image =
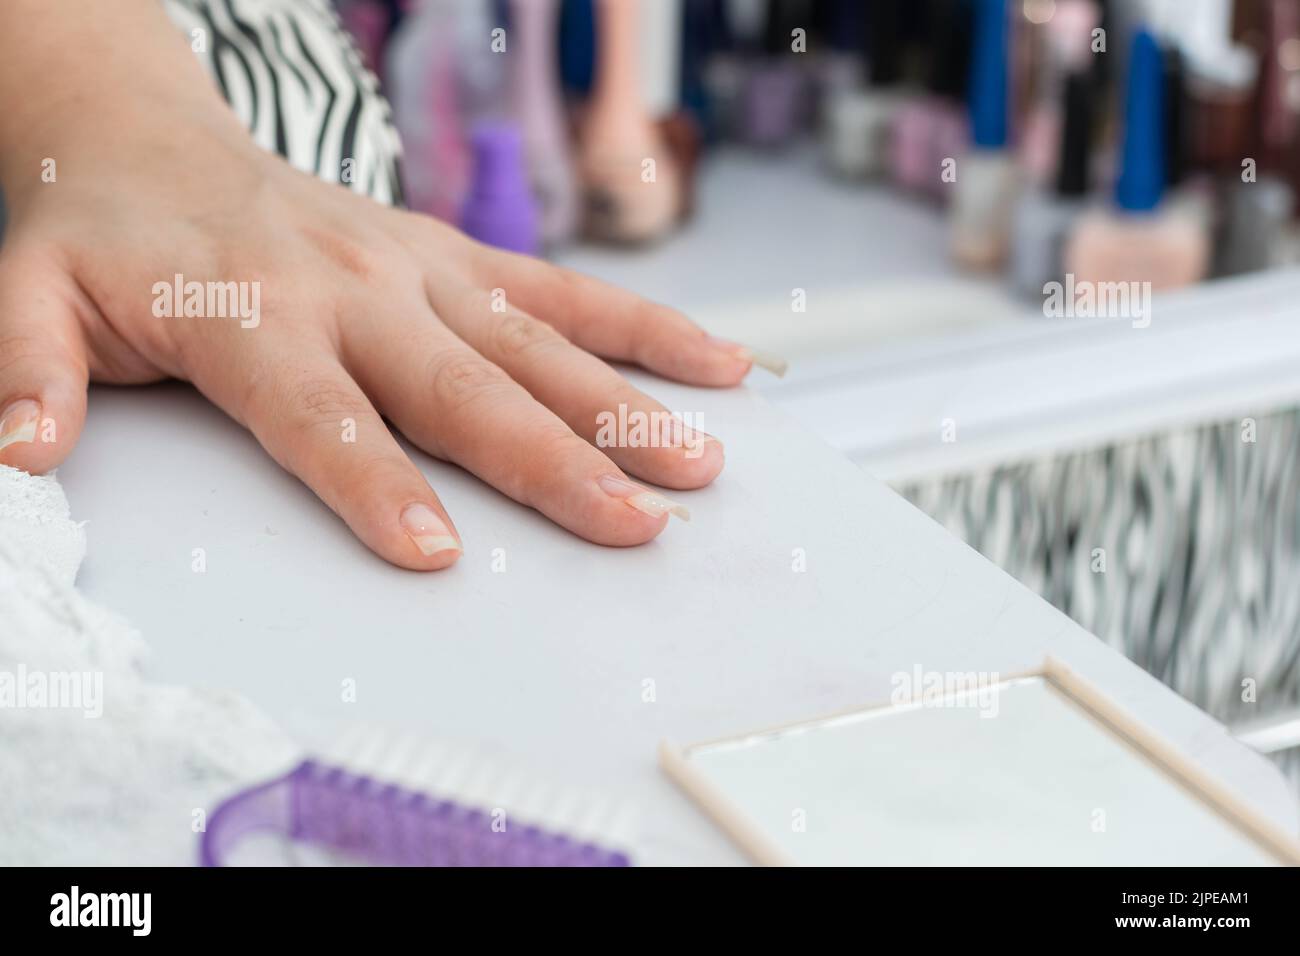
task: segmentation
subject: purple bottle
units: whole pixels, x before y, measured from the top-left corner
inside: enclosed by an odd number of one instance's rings
[[[490,245],[516,252],[536,254],[539,247],[538,211],[530,188],[524,159],[522,135],[517,125],[506,122],[480,123],[472,132],[473,173],[471,191],[462,213],[460,226],[468,235]]]

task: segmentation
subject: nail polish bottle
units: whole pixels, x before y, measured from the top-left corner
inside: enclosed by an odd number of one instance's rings
[[[1292,218],[1298,211],[1294,184],[1287,179],[1300,169],[1300,154],[1297,150],[1300,135],[1300,4],[1292,0],[1268,0],[1261,11],[1263,41],[1257,127],[1257,167],[1252,174],[1243,166],[1235,176],[1226,177],[1224,228],[1216,259],[1215,273],[1226,277],[1279,266],[1289,260],[1297,245],[1297,228]]]
[[[463,124],[458,77],[458,51],[455,0],[424,0],[407,14],[390,42],[385,62],[386,84],[395,122],[403,143],[403,177],[407,201],[412,209],[451,222],[456,222],[468,187],[471,159]]]
[[[678,173],[680,186],[678,206],[674,217],[681,223],[692,217],[695,210],[696,186],[700,160],[703,153],[703,135],[692,113],[682,109],[657,122],[656,129]]]
[[[1073,276],[1076,283],[1149,282],[1155,290],[1178,288],[1198,281],[1205,276],[1210,261],[1210,242],[1202,223],[1172,202],[1163,202],[1166,182],[1163,73],[1164,67],[1160,46],[1151,32],[1142,28],[1135,34],[1128,69],[1122,154],[1113,207],[1095,208],[1085,213],[1067,246],[1065,258],[1066,273]]]
[[[712,105],[715,128],[720,138],[727,140],[744,140],[746,132],[745,110],[749,71],[760,53],[766,0],[714,0],[714,15],[717,31],[717,43],[704,72],[705,86]]]
[[[644,0],[638,6],[639,21],[638,48],[643,101],[647,112],[656,122],[679,110],[681,91],[682,25],[683,21],[682,0]]]
[[[1233,171],[1247,153],[1253,121],[1254,91],[1259,66],[1254,51],[1233,42],[1233,0],[1148,0],[1152,29],[1157,35],[1178,46],[1183,56],[1186,78],[1189,159],[1193,167],[1221,172]]]
[[[809,29],[812,22],[811,4],[804,0],[768,0],[763,37],[763,55],[755,60],[749,72],[744,111],[746,140],[752,145],[770,147],[786,144],[793,138],[804,116],[806,76],[801,64],[806,53],[796,53],[792,48],[795,28]]]
[[[640,49],[641,53],[643,93],[646,110],[655,123],[657,135],[663,143],[678,173],[679,201],[673,217],[677,220],[684,219],[692,209],[695,178],[702,134],[694,116],[682,105],[685,9],[683,0],[655,0],[641,5]]]
[[[1187,61],[1181,44],[1175,36],[1161,48],[1164,68],[1162,95],[1164,107],[1165,198],[1164,202],[1171,212],[1192,220],[1197,231],[1213,238],[1219,230],[1220,190],[1211,171],[1195,168],[1190,159],[1190,121],[1192,106],[1188,91]]]
[[[902,0],[874,0],[867,12],[867,87],[838,94],[828,105],[826,117],[826,148],[829,167],[839,175],[855,179],[884,175],[889,170],[891,151],[891,136],[896,114],[910,97],[902,85],[903,68]]]
[[[512,33],[509,48],[511,106],[522,127],[529,179],[538,204],[541,240],[544,247],[553,247],[571,238],[576,230],[578,214],[577,184],[568,147],[568,139],[558,80],[555,39],[558,22],[558,0],[511,0]]]
[[[960,156],[969,137],[968,117],[963,105],[970,68],[970,35],[972,6],[969,0],[929,0],[928,11],[931,28],[931,39],[926,94],[902,105],[895,117],[891,140],[891,177],[899,186],[942,200],[949,194],[942,175],[944,160]]]
[[[682,10],[681,43],[680,98],[681,107],[691,115],[704,138],[708,140],[715,140],[717,132],[714,126],[711,104],[705,79],[706,63],[717,48],[717,23],[713,7],[716,0],[684,0]]]
[[[539,248],[538,212],[528,181],[522,133],[515,124],[504,122],[482,122],[472,132],[474,163],[473,183],[459,223],[466,234],[483,242],[510,251],[535,254]]]
[[[1018,139],[1018,163],[1034,186],[1044,186],[1051,183],[1060,165],[1059,149],[1062,144],[1064,86],[1069,76],[1089,69],[1093,55],[1091,49],[1093,31],[1100,25],[1101,11],[1095,0],[1053,0],[1050,19],[1044,23],[1027,25],[1021,33],[1040,35],[1036,51],[1038,61],[1031,66],[1035,75],[1026,112],[1020,123]]]
[[[468,130],[480,122],[509,118],[511,114],[508,67],[511,47],[510,29],[506,17],[509,9],[495,0],[454,0],[456,9],[457,75],[462,127]],[[500,36],[495,33],[498,28],[504,31]]]
[[[1190,165],[1188,161],[1188,98],[1186,94],[1186,74],[1185,59],[1179,46],[1174,42],[1162,49],[1163,57],[1164,144],[1166,153],[1165,170],[1166,183],[1169,188],[1176,189],[1186,180],[1190,172]]]
[[[1254,53],[1243,46],[1226,46],[1216,51],[1198,51],[1188,56],[1188,93],[1191,103],[1189,130],[1192,162],[1198,166],[1216,171],[1236,172],[1251,146],[1251,134],[1254,118],[1254,97],[1258,68]]]
[[[1005,261],[1009,239],[1010,222],[1017,190],[1017,173],[1009,146],[1008,87],[1009,24],[1006,0],[976,0],[976,11],[970,95],[971,146],[956,162],[951,204],[952,252],[957,265],[967,269],[988,270],[1000,268]]]
[[[584,121],[579,156],[579,167],[583,193],[583,220],[586,233],[594,238],[617,242],[640,242],[661,236],[673,226],[681,205],[679,171],[644,104],[637,38],[641,24],[638,0],[598,0],[596,11],[597,51],[593,94]]]
[[[866,13],[860,0],[825,0],[816,7],[818,29],[824,46],[815,63],[813,81],[819,120],[824,123],[829,104],[837,97],[859,89],[865,81],[865,65]]]
[[[1269,171],[1285,175],[1292,172],[1300,173],[1300,166],[1294,163],[1296,146],[1300,141],[1300,5],[1293,0],[1265,0],[1263,32],[1259,121],[1257,132],[1260,148],[1260,165]]]
[[[1225,196],[1222,240],[1217,251],[1214,273],[1219,276],[1233,276],[1276,267],[1284,264],[1287,250],[1294,242],[1291,220],[1295,207],[1295,197],[1289,185],[1278,176],[1262,176],[1254,182],[1229,182]]]
[[[1062,145],[1053,153],[1059,158],[1055,183],[1026,192],[1017,206],[1013,225],[1010,275],[1015,289],[1029,297],[1042,297],[1046,283],[1063,279],[1065,270],[1063,262],[1065,246],[1087,204],[1090,181],[1091,137],[1094,115],[1091,72],[1081,70],[1067,76],[1062,94],[1064,100],[1060,130]]]

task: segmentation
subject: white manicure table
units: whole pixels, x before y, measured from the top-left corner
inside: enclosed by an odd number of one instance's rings
[[[1295,802],[1274,766],[1236,741],[1219,725],[954,538],[753,390],[697,390],[636,377],[673,409],[701,416],[700,425],[726,441],[727,469],[712,488],[678,495],[694,514],[645,547],[618,551],[587,544],[452,467],[416,455],[465,537],[466,555],[451,571],[430,575],[395,570],[370,554],[322,504],[265,456],[252,438],[183,386],[94,390],[82,443],[60,472],[75,519],[86,520],[89,552],[77,581],[89,596],[131,619],[151,646],[151,678],[238,690],[283,724],[308,750],[326,749],[351,727],[365,723],[465,744],[527,768],[537,779],[592,791],[641,811],[637,863],[739,863],[744,858],[658,770],[655,748],[664,737],[686,744],[890,699],[892,674],[914,670],[1019,673],[1055,656],[1286,832],[1300,831]],[[572,257],[574,263],[668,300],[701,308],[713,304],[705,277],[664,267],[657,292],[654,252],[628,277],[633,259]],[[716,280],[722,292],[764,281],[764,252],[740,245]],[[856,268],[849,252],[818,258],[824,272],[801,281],[773,278],[772,294],[787,298],[791,287],[825,288]],[[837,194],[806,196],[791,185],[784,201],[810,217],[844,208]],[[939,227],[921,216],[898,227],[916,248],[933,250]],[[191,571],[194,548],[206,549],[207,573]],[[888,256],[874,262],[877,277],[898,271]],[[355,680],[356,700],[345,704],[339,688]],[[730,217],[725,200],[717,201],[710,216]]]
[[[153,647],[149,675],[157,680],[234,689],[249,697],[311,749],[324,747],[361,722],[465,742],[533,769],[541,779],[592,790],[641,811],[640,863],[728,863],[742,858],[656,768],[656,744],[663,738],[691,742],[889,699],[892,673],[913,670],[1018,672],[1056,656],[1290,833],[1297,831],[1295,806],[1278,772],[1203,714],[955,539],[874,479],[749,391],[701,391],[660,384],[655,390],[676,410],[696,412],[727,444],[727,469],[713,487],[681,495],[695,516],[645,547],[617,551],[588,545],[445,464],[417,459],[451,511],[468,546],[464,558],[448,573],[425,575],[393,569],[368,553],[312,494],[270,463],[250,437],[184,387],[94,391],[82,445],[60,472],[75,516],[88,521],[89,554],[78,581],[91,597],[130,618]],[[207,573],[192,572],[192,548],[206,549]],[[355,680],[356,702],[343,703],[340,687]],[[504,549],[506,571],[493,571],[493,549]],[[796,549],[806,558],[806,572],[793,572]]]

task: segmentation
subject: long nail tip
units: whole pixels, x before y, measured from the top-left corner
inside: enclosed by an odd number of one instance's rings
[[[642,492],[623,499],[628,506],[646,515],[657,518],[667,515],[676,515],[680,520],[690,521],[690,513],[684,506],[655,492]]]
[[[778,377],[784,377],[788,369],[788,362],[784,359],[771,353],[744,347],[737,354],[741,360],[749,362],[753,365],[763,368]]]
[[[9,433],[0,437],[0,450],[12,444],[23,443],[30,443],[35,441],[37,426],[37,422],[33,421],[20,426]]]
[[[463,548],[453,536],[418,536],[412,535],[412,540],[425,556],[429,556],[448,551],[462,552]]]

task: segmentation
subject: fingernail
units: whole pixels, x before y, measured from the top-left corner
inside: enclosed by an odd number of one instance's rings
[[[729,341],[710,336],[710,340],[716,345],[731,352],[734,357],[743,362],[749,362],[765,369],[779,377],[784,376],[788,368],[788,363],[778,356]]]
[[[721,447],[721,442],[715,437],[699,431],[692,431],[683,438],[681,445],[684,450],[683,454],[686,459],[697,459],[703,456],[706,444],[713,443]]]
[[[619,478],[612,476],[603,476],[598,479],[598,484],[605,493],[611,497],[623,499],[625,503],[636,510],[653,517],[660,517],[665,514],[672,514],[684,521],[690,521],[690,513],[685,507],[660,494],[645,489]]]
[[[443,519],[428,505],[421,503],[414,503],[407,506],[402,512],[400,521],[404,530],[423,554],[427,556],[450,550],[461,551],[462,547],[458,540],[452,535]]]
[[[34,441],[41,412],[41,405],[33,399],[20,399],[10,404],[0,416],[0,450],[14,443]]]
[[[670,421],[671,425],[666,436],[668,446],[683,448],[685,457],[689,459],[699,458],[703,455],[705,444],[712,442],[721,447],[721,442],[715,437],[699,429],[686,426],[682,420],[674,416]]]

